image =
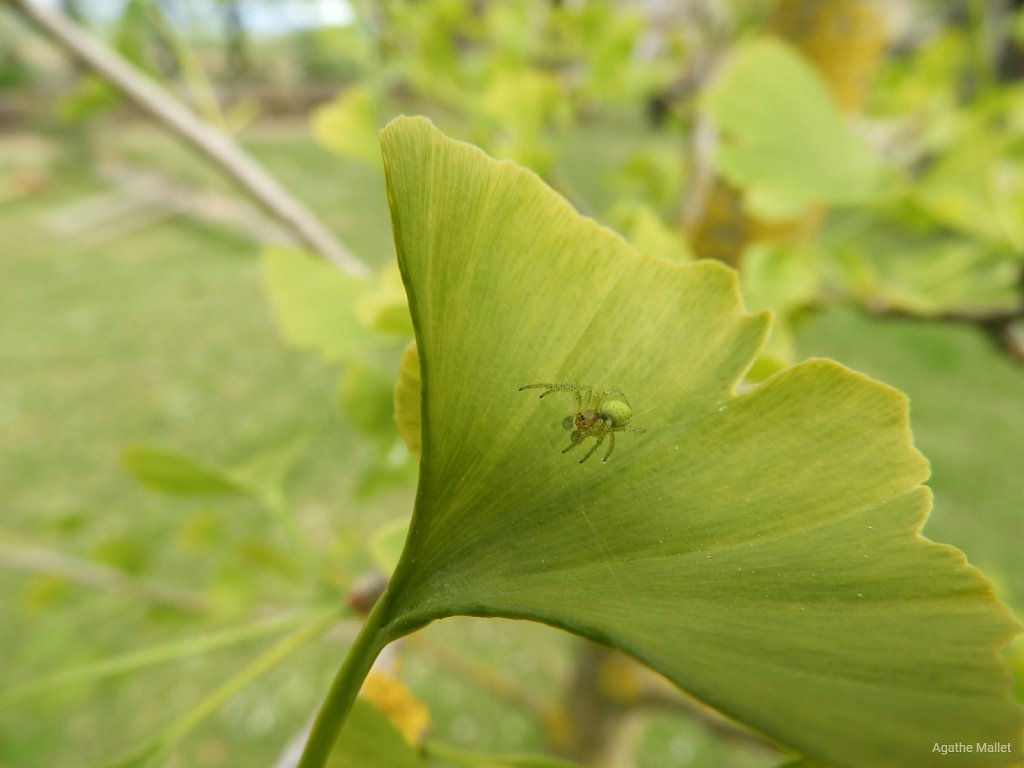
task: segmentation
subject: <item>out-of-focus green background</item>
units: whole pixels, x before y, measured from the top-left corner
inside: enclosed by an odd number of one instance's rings
[[[135,110],[10,7],[0,10],[0,595],[0,766],[90,766],[132,753],[269,648],[288,628],[258,630],[265,623],[341,605],[359,579],[381,563],[374,542],[411,513],[416,469],[390,420],[389,399],[405,337],[378,328],[349,355],[319,354],[296,340],[274,298],[289,290],[261,257],[271,219],[249,203],[211,165]],[[658,256],[683,260],[712,254],[695,208],[714,208],[703,141],[708,84],[742,42],[772,30],[785,38],[800,2],[438,2],[78,1],[61,7],[230,135],[324,221],[353,255],[382,275],[352,300],[363,305],[387,289],[393,253],[382,175],[372,147],[374,130],[399,113],[426,113],[447,131],[532,167],[579,208]],[[799,222],[763,238],[740,212],[721,214],[742,236],[729,258],[739,269],[750,304],[774,307],[781,327],[762,371],[814,355],[829,356],[907,392],[917,444],[932,462],[935,509],[924,534],[962,548],[1019,616],[1024,613],[1024,62],[1024,15],[1015,2],[834,2],[816,4],[862,22],[864,81],[863,94],[847,98],[808,46],[851,131],[884,169],[881,191],[857,202],[817,199]],[[548,628],[506,621],[459,619],[431,626],[399,649],[401,677],[431,712],[431,739],[468,750],[544,750],[557,741],[572,702],[569,681],[581,669],[576,641]],[[157,764],[188,766],[273,765],[313,714],[358,624],[350,617],[246,685],[172,747]],[[611,764],[647,766],[768,766],[782,759],[771,747],[709,721],[684,701],[653,708],[619,707]],[[218,471],[263,461],[255,475],[284,478],[270,496],[244,490],[192,494],[170,480],[163,492],[135,459],[160,449]],[[254,627],[250,639],[217,644],[211,633]],[[1024,649],[1009,652],[1022,689]]]

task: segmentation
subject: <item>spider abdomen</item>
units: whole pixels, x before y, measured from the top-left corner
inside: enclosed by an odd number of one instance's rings
[[[599,418],[609,421],[613,427],[618,427],[623,426],[631,420],[632,416],[632,410],[628,404],[620,400],[610,400],[601,404]]]

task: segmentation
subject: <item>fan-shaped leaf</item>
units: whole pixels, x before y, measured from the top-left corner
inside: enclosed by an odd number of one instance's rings
[[[1017,629],[985,579],[955,549],[924,540],[918,533],[928,511],[927,462],[912,446],[902,394],[824,359],[782,371],[745,395],[734,392],[764,339],[768,317],[743,313],[733,272],[715,263],[676,264],[641,256],[610,231],[581,217],[530,173],[443,136],[422,119],[399,119],[381,134],[395,237],[416,330],[422,377],[422,454],[420,488],[406,549],[375,619],[389,638],[453,613],[539,620],[623,649],[711,704],[801,752],[837,766],[998,766],[1012,761],[1007,753],[937,754],[933,743],[1016,743],[1022,723],[996,652]],[[557,392],[542,400],[520,386],[544,381],[577,382],[625,392],[643,434],[620,433],[611,460],[578,463],[584,448],[561,452],[570,441],[560,422],[573,408],[572,393]]]
[[[398,730],[385,714],[372,704],[360,698],[355,704],[340,738],[327,763],[326,768],[423,768],[426,764],[404,740]]]
[[[121,462],[124,468],[145,486],[166,493],[178,495],[201,494],[238,494],[246,492],[228,472],[220,467],[209,465],[183,454],[144,444],[134,444],[125,447],[121,456]]]
[[[261,258],[264,284],[282,337],[289,343],[297,347],[314,351],[326,360],[351,360],[367,347],[370,340],[369,331],[358,319],[353,307],[366,290],[366,283],[348,275],[301,250],[279,246],[265,248]]]
[[[746,190],[746,202],[752,213],[769,219],[798,216],[810,202],[844,204],[865,200],[876,191],[879,166],[869,149],[849,132],[824,82],[800,54],[782,42],[764,39],[741,46],[718,79],[706,92],[704,103],[715,123],[725,135],[725,142],[715,155],[715,165],[728,180]]]

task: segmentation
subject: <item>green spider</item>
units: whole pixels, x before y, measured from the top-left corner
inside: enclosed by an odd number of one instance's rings
[[[632,409],[624,393],[616,389],[594,391],[592,387],[573,384],[538,383],[520,387],[519,391],[542,388],[546,390],[538,397],[543,398],[554,392],[565,391],[572,392],[575,399],[575,411],[563,420],[562,426],[571,432],[571,444],[561,452],[565,453],[579,445],[588,437],[596,437],[596,442],[578,463],[584,463],[602,444],[607,436],[610,444],[601,462],[606,462],[615,448],[615,432],[629,431],[639,434],[645,433],[646,429],[627,426],[633,415]]]

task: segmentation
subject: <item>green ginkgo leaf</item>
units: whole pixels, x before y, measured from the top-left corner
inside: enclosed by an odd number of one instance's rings
[[[422,408],[420,367],[418,352],[415,341],[408,344],[402,355],[400,362],[399,378],[394,391],[394,413],[396,425],[410,453],[417,456],[421,454],[421,412]]]
[[[358,356],[370,344],[371,334],[358,318],[353,308],[368,289],[366,282],[348,275],[302,250],[280,246],[269,246],[262,252],[261,259],[264,285],[280,332],[285,341],[299,348],[312,350],[328,361],[348,361]]]
[[[347,88],[331,102],[315,109],[312,115],[311,122],[314,137],[324,146],[340,155],[356,159],[379,167],[380,159],[379,146],[376,138],[378,105],[378,99],[371,89],[358,85]]]
[[[811,203],[847,204],[867,200],[878,188],[879,164],[868,147],[848,130],[822,78],[797,51],[779,40],[762,39],[740,46],[703,97],[703,104],[724,137],[713,159],[717,168],[729,181],[745,190],[747,207],[755,214],[769,220],[797,216]]]
[[[154,490],[174,495],[222,495],[241,494],[246,492],[225,468],[205,463],[188,455],[142,443],[125,446],[121,455],[122,466],[140,483]]]
[[[371,703],[360,699],[355,703],[352,713],[340,738],[327,763],[326,768],[425,768],[426,764],[404,740],[399,732],[387,716]]]
[[[186,454],[143,443],[132,444],[125,447],[121,456],[122,466],[140,483],[154,490],[173,495],[248,495],[270,506],[283,505],[285,479],[308,445],[308,435],[301,433],[252,457],[243,463],[231,466],[209,463]]]
[[[1018,629],[984,577],[954,548],[927,541],[919,532],[930,507],[927,461],[913,448],[903,394],[828,360],[813,360],[782,371],[748,392],[735,392],[764,340],[769,317],[743,313],[734,273],[718,263],[677,264],[640,255],[616,234],[579,215],[530,172],[445,137],[424,120],[402,118],[381,132],[396,244],[416,329],[422,384],[422,462],[416,505],[403,557],[354,654],[372,655],[384,642],[448,615],[500,616],[545,622],[623,650],[715,707],[795,750],[838,767],[1002,766],[1013,758],[1005,753],[939,755],[934,743],[1017,744],[1022,721],[998,652]],[[574,447],[561,422],[573,410],[573,393],[519,389],[538,382],[572,382],[624,392],[642,434],[619,432],[614,454],[603,464],[604,449],[579,464],[591,437]],[[329,702],[321,723],[340,708]]]

